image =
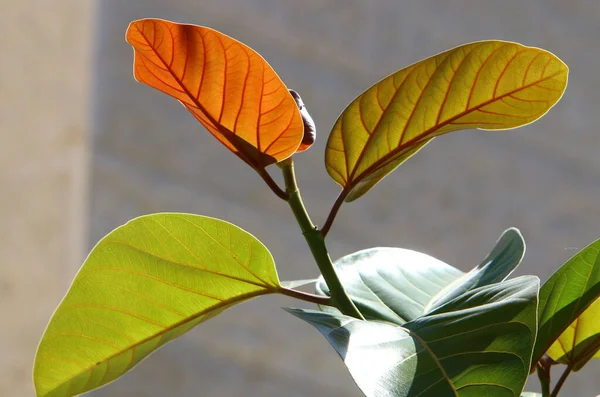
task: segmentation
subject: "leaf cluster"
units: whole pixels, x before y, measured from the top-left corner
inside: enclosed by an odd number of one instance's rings
[[[178,213],[153,214],[137,218],[111,232],[94,247],[53,316],[41,340],[35,361],[34,380],[38,397],[78,395],[118,379],[156,349],[234,305],[260,295],[279,293],[316,304],[317,310],[287,308],[290,313],[314,326],[340,355],[360,390],[367,396],[413,397],[478,396],[534,396],[523,392],[525,381],[536,370],[545,396],[556,396],[569,373],[580,370],[590,359],[600,357],[600,240],[591,244],[568,261],[542,287],[537,276],[510,277],[525,255],[525,242],[517,228],[505,231],[487,256],[467,273],[427,255],[406,249],[379,247],[353,253],[332,262],[326,246],[326,237],[342,204],[360,198],[392,171],[436,137],[460,129],[506,130],[534,122],[558,102],[567,85],[568,67],[549,51],[509,42],[485,41],[463,45],[413,64],[379,81],[351,102],[341,114],[329,135],[325,157],[326,171],[342,188],[322,229],[314,225],[304,206],[295,177],[292,156],[309,148],[315,140],[315,125],[297,91],[289,90],[266,61],[250,47],[213,29],[153,19],[132,22],[125,36],[134,49],[134,78],[177,99],[218,141],[257,172],[271,190],[291,208],[321,274],[317,279],[280,282],[272,254],[256,237],[229,222],[204,216]],[[567,370],[550,392],[550,367],[563,364]],[[274,163],[280,168],[286,186],[280,188],[266,168]],[[314,283],[314,293],[303,292],[299,287]]]

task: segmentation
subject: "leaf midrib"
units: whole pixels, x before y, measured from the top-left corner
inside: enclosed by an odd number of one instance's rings
[[[42,397],[48,395],[61,386],[71,381],[78,376],[86,372],[92,370],[100,364],[113,359],[117,356],[141,345],[157,337],[160,337],[167,333],[212,311],[221,309],[225,309],[229,306],[241,301],[253,298],[259,296],[278,292],[278,287],[271,290],[267,289],[239,295],[233,299],[218,303],[195,314],[179,321],[170,326],[166,327],[162,330],[142,339],[126,348],[120,351],[114,353],[104,359],[85,368],[76,374],[68,378],[52,389],[46,392]],[[132,368],[128,366],[125,372]],[[40,377],[36,375],[34,377]]]
[[[203,272],[226,278],[234,280],[242,283],[249,284],[262,288],[267,289],[277,287],[270,285],[260,278],[256,277],[265,284],[258,283],[250,280],[240,278],[235,276],[229,275],[210,269],[191,266],[184,263],[176,261],[172,259],[163,257],[145,250],[141,248],[123,241],[115,240],[108,240],[103,243],[110,244],[118,244],[126,246],[155,258],[180,266],[197,271]],[[82,278],[94,269],[91,269],[87,272],[82,274]]]
[[[442,373],[443,377],[447,382],[456,397],[459,397],[457,389],[453,385],[452,381],[446,372],[443,366],[437,357],[435,353],[431,350],[426,342],[417,334],[411,330],[404,327],[400,327],[403,329],[410,335],[419,342],[428,353]]]
[[[483,107],[520,91],[531,87],[542,82],[553,78],[567,71],[562,69],[544,78],[518,88],[484,102],[474,107],[464,111],[428,129],[390,152],[375,162],[356,177],[355,175],[360,163],[363,159],[366,148],[376,134],[375,131],[368,138],[356,162],[353,170],[348,177],[349,184],[342,189],[342,194],[347,195],[356,185],[360,181],[367,175],[373,172],[386,163],[388,159],[400,153],[409,146],[416,144],[437,130],[470,113]],[[411,115],[415,113],[416,107],[412,110]],[[342,132],[340,127],[340,134]],[[346,153],[344,157],[347,157]]]

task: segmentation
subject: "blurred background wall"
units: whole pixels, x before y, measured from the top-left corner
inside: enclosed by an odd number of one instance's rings
[[[0,392],[0,396],[28,397],[34,395],[31,377],[33,356],[45,324],[66,290],[90,244],[88,229],[88,205],[92,90],[94,78],[91,55],[92,35],[94,22],[91,2],[78,0],[42,1],[22,1],[0,0]]]
[[[598,202],[600,198],[599,71],[600,3],[596,0],[542,0],[518,1],[430,0],[412,1],[384,0],[193,0],[14,1],[0,0],[0,221],[0,391],[1,396],[33,396],[30,374],[35,348],[47,322],[88,250],[103,235],[134,216],[161,211],[192,212],[226,219],[253,233],[272,250],[282,279],[313,277],[318,272],[286,206],[269,191],[258,176],[217,142],[176,101],[132,80],[132,50],[123,37],[130,20],[153,16],[209,26],[240,39],[263,55],[288,85],[300,92],[319,129],[318,142],[295,160],[304,199],[316,222],[322,223],[339,190],[324,171],[323,158],[327,133],[344,106],[375,81],[406,65],[465,42],[496,38],[550,49],[571,67],[569,89],[559,104],[541,120],[522,129],[495,132],[466,131],[439,138],[357,202],[344,205],[328,238],[333,258],[372,246],[397,246],[424,251],[464,270],[477,264],[505,228],[519,226],[528,242],[528,252],[519,273],[535,273],[545,280],[560,264],[600,235]],[[232,309],[158,351],[121,380],[89,395],[96,396],[360,396],[340,360],[320,335],[279,308],[297,303],[285,298],[264,297]],[[563,395],[590,397],[600,392],[598,363],[569,378]]]

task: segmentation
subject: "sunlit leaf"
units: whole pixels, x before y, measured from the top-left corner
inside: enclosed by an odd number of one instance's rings
[[[354,100],[339,117],[328,140],[326,152],[326,167],[331,177],[343,187],[343,194],[348,202],[361,196],[404,161],[436,136],[457,130],[473,128],[493,130],[513,128],[527,124],[541,117],[560,99],[567,85],[568,68],[559,58],[544,50],[504,41],[483,41],[460,46],[414,64],[393,74],[374,85]]]
[[[580,369],[591,359],[596,358],[600,358],[600,298],[594,301],[563,333],[554,343],[546,353],[555,361],[571,366],[576,371]]]
[[[479,396],[512,397],[520,394],[529,374],[531,354],[536,333],[536,311],[539,280],[532,276],[525,276],[471,290],[432,312],[400,326],[394,324],[372,321],[364,321],[338,314],[296,309],[288,309],[291,313],[308,322],[322,333],[342,358],[358,386],[367,397],[464,397]]]
[[[521,395],[521,397],[543,397],[542,394],[533,392],[523,392]]]
[[[73,396],[101,386],[121,376],[159,347],[188,331],[193,327],[237,303],[260,295],[277,292],[280,288],[272,256],[266,248],[253,236],[233,225],[221,220],[189,214],[157,214],[137,218],[118,228],[101,240],[91,252],[62,302],[52,317],[39,346],[35,362],[34,381],[38,396]]]
[[[193,25],[180,24],[158,19],[143,19],[131,23],[126,34],[127,41],[134,47],[134,74],[136,79],[177,99],[220,141],[243,160],[257,170],[289,157],[298,149],[303,137],[303,123],[295,101],[282,81],[268,63],[254,50],[234,39],[210,28]]]
[[[373,248],[354,253],[337,260],[334,265],[345,288],[350,297],[366,319],[392,322],[401,325],[443,305],[467,291],[504,280],[517,266],[523,257],[525,246],[521,234],[517,229],[511,228],[504,232],[492,250],[479,265],[467,273],[463,272],[428,255],[414,251],[397,248]],[[321,295],[329,296],[329,289],[321,276],[316,285],[316,292]],[[323,306],[321,310],[336,313],[336,308]]]
[[[542,287],[540,293],[539,316],[539,329],[533,356],[533,363],[537,362],[563,332],[600,296],[600,240],[597,240],[578,253],[557,270],[552,276]],[[581,342],[578,337],[577,342]]]

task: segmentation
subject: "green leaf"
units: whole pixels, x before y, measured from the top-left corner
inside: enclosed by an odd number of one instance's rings
[[[451,284],[437,294],[426,307],[426,311],[441,306],[469,290],[494,283],[502,281],[508,277],[516,268],[520,264],[525,253],[525,242],[519,230],[515,228],[508,228],[501,236],[492,250],[479,265],[466,274],[456,280]]]
[[[571,324],[600,296],[600,240],[597,240],[578,253],[557,270],[552,276],[542,287],[540,293],[539,318],[539,331],[533,355],[533,364],[535,364],[567,328]]]
[[[342,196],[347,201],[356,200],[435,137],[452,131],[474,128],[490,130],[510,129],[530,123],[541,117],[560,99],[567,85],[568,67],[552,53],[541,49],[503,41],[483,41],[463,45],[418,62],[385,78],[368,89],[354,100],[342,113],[335,124],[328,140],[325,158],[327,170],[333,180],[343,187]]]
[[[394,324],[372,321],[363,321],[337,314],[297,309],[288,309],[291,313],[311,324],[322,333],[342,358],[358,386],[367,397],[445,397],[456,396],[465,397],[478,396],[513,397],[521,392],[529,373],[531,354],[536,334],[538,279],[532,276],[525,276],[471,290],[441,307],[424,316],[399,326]]]
[[[399,324],[403,324],[422,315],[426,306],[433,297],[454,281],[462,276],[463,272],[428,255],[410,250],[398,248],[372,248],[354,253],[337,260],[334,264],[337,273],[348,294],[364,317],[368,320],[381,320]],[[329,297],[329,289],[321,276],[316,285],[317,294]],[[322,310],[329,312],[337,312],[334,308],[323,306]]]
[[[214,316],[237,303],[260,295],[277,292],[280,288],[273,259],[266,247],[250,234],[225,221],[196,215],[165,213],[137,218],[118,228],[102,239],[88,256],[67,294],[54,314],[40,343],[35,361],[34,380],[38,396],[73,396],[96,388],[118,378],[159,347],[188,331],[196,325]]]
[[[401,325],[422,315],[426,312],[442,305],[469,290],[504,280],[519,265],[525,250],[525,244],[520,232],[512,227],[504,232],[492,250],[479,265],[466,274],[457,269],[423,253],[399,248],[376,248],[360,251],[342,258],[335,262],[335,268],[347,292],[363,315],[368,320],[383,320]],[[316,290],[319,295],[329,296],[329,290],[322,276],[316,284]],[[337,312],[334,308],[323,306],[322,310],[328,312]]]
[[[598,298],[572,323],[569,326],[553,344],[546,353],[555,361],[571,366],[574,371],[578,371],[591,359],[600,357],[600,298]]]

